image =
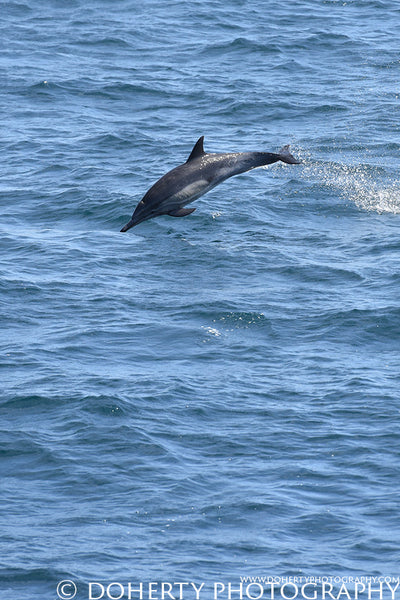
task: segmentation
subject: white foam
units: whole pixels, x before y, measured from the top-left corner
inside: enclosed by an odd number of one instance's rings
[[[352,202],[361,209],[381,213],[387,213],[400,214],[400,180],[391,177],[382,171],[382,167],[376,167],[366,164],[350,165],[331,162],[314,162],[308,157],[304,157],[303,162],[303,176],[318,180],[324,185],[337,190],[341,197]]]
[[[219,337],[221,336],[221,332],[218,329],[207,326],[201,326],[201,328],[205,330],[208,334],[213,336],[215,337]]]

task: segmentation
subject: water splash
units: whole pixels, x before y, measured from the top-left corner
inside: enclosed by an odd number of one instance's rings
[[[400,214],[400,180],[390,176],[382,167],[367,164],[349,165],[333,162],[312,161],[309,156],[303,156],[303,172],[306,178],[314,179],[333,190],[337,191],[343,199],[353,202],[359,209],[381,213]]]

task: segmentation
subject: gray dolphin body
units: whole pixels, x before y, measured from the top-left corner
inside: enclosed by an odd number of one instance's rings
[[[201,136],[195,145],[186,163],[182,164],[168,172],[152,186],[137,205],[130,221],[120,231],[125,232],[134,226],[146,220],[162,215],[169,215],[175,217],[183,217],[192,213],[196,208],[183,208],[188,204],[192,202],[228,178],[255,168],[280,161],[290,164],[300,164],[289,152],[289,146],[283,147],[278,154],[263,152],[222,153],[205,153],[203,146],[204,136]]]

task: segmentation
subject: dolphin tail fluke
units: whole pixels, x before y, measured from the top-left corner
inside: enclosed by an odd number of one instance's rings
[[[300,164],[301,161],[297,160],[290,152],[290,146],[286,144],[279,152],[279,159],[283,162],[287,163],[288,164]]]

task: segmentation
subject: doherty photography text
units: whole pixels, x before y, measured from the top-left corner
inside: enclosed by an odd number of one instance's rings
[[[400,577],[367,576],[353,577],[317,577],[295,576],[291,577],[255,576],[246,576],[235,582],[195,582],[187,581],[169,582],[165,581],[155,582],[116,582],[92,581],[87,584],[80,584],[78,597],[78,584],[68,580],[60,583],[57,588],[57,596],[59,600],[71,600],[75,597],[90,600],[248,600],[400,600]]]

